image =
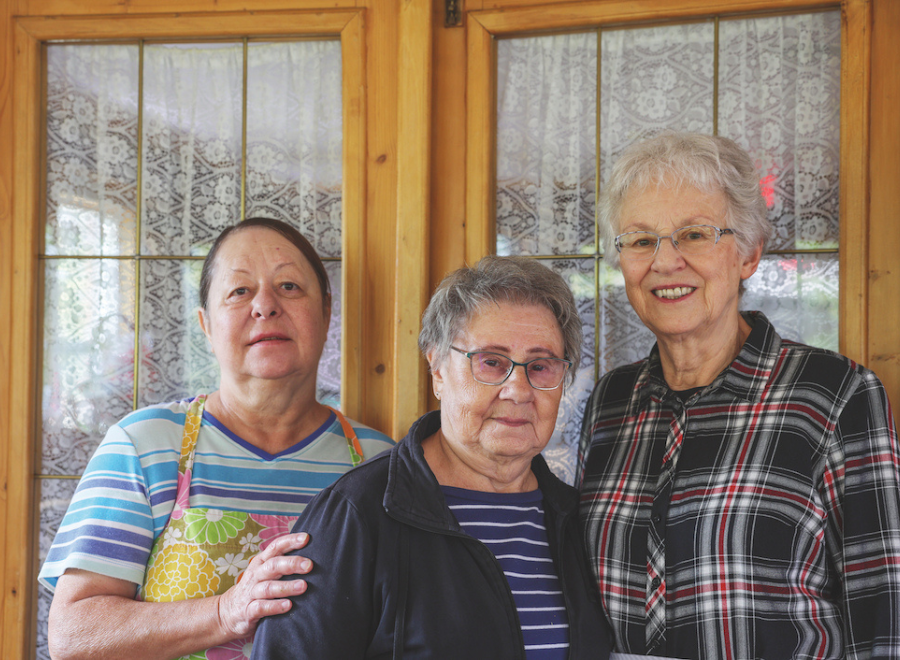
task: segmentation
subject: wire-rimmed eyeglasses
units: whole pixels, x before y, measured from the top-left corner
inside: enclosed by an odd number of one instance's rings
[[[669,238],[677,251],[689,256],[700,255],[710,251],[719,241],[722,235],[734,234],[734,230],[707,225],[694,225],[681,228],[669,235],[663,236],[647,231],[634,231],[621,234],[615,237],[615,247],[623,258],[634,260],[647,260],[653,258],[657,252],[662,239]]]
[[[498,353],[481,351],[467,352],[452,346],[450,348],[468,358],[470,362],[471,372],[475,381],[487,385],[500,385],[507,380],[516,366],[520,366],[524,368],[527,379],[532,388],[539,390],[553,390],[558,388],[563,381],[568,369],[572,364],[570,360],[558,358],[538,358],[522,363],[517,362],[506,356]]]

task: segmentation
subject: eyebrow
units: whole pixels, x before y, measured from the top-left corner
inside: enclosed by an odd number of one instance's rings
[[[487,345],[468,352],[490,352],[502,354],[508,357],[511,350],[509,347],[498,345]],[[551,349],[542,347],[533,347],[526,351],[526,355],[537,355],[540,357],[557,357]]]
[[[301,268],[294,262],[290,261],[286,261],[278,264],[274,267],[275,273],[285,268],[293,266],[297,268],[297,270],[302,272],[302,268]],[[251,272],[249,269],[239,266],[229,268],[226,272],[231,273],[235,273],[248,274]]]
[[[696,215],[680,221],[673,231],[677,231],[682,228],[689,226],[709,224],[715,222],[715,218],[704,215]],[[654,233],[659,233],[655,230],[649,228],[649,224],[638,221],[628,226],[636,228],[622,232],[627,233],[631,231],[644,231]]]

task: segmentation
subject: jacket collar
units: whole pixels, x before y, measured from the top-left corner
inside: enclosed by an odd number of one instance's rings
[[[719,390],[723,391],[752,403],[756,403],[760,401],[778,361],[782,346],[782,340],[764,314],[758,311],[741,312],[741,314],[751,327],[751,332],[734,361],[714,379],[712,383],[700,392],[700,397]],[[672,391],[664,381],[658,347],[655,343],[638,376],[636,387],[644,405],[646,396],[661,401],[673,395]],[[697,402],[698,397],[692,399]]]
[[[441,425],[440,411],[432,411],[419,418],[411,427],[407,435],[391,452],[389,459],[388,478],[383,503],[386,512],[396,519],[417,526],[447,532],[461,532],[460,526],[447,505],[439,485],[425,458],[421,443],[440,429]],[[562,482],[553,475],[542,456],[537,454],[532,461],[531,466],[543,495],[545,507],[551,507],[559,516],[572,511],[577,507],[578,495],[576,490]]]

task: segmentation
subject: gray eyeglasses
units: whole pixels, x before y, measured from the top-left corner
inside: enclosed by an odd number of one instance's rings
[[[527,379],[532,388],[539,390],[553,390],[558,388],[563,381],[567,371],[571,364],[570,360],[555,358],[538,358],[522,363],[517,362],[504,355],[498,353],[481,351],[467,352],[451,345],[451,349],[467,357],[470,361],[471,372],[475,381],[487,385],[500,385],[507,380],[516,366],[520,366],[524,368]]]
[[[690,256],[700,255],[710,251],[718,243],[721,236],[727,234],[734,234],[734,230],[707,225],[693,225],[681,228],[667,236],[661,236],[653,232],[643,231],[634,231],[621,234],[615,237],[615,247],[623,258],[634,260],[648,260],[654,257],[658,250],[662,239],[669,238],[676,249],[683,254]]]

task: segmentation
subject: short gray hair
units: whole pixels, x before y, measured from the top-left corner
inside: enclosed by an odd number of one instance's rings
[[[734,231],[738,249],[742,256],[751,256],[759,246],[764,252],[772,234],[772,227],[767,217],[767,206],[760,189],[758,173],[749,154],[733,140],[719,136],[691,133],[666,132],[653,138],[631,145],[619,157],[602,192],[599,208],[600,229],[603,235],[606,260],[613,266],[619,266],[619,256],[615,246],[615,236],[620,233],[620,212],[629,191],[642,189],[651,184],[667,186],[689,185],[711,194],[722,192],[727,199],[726,226]]]
[[[533,259],[524,257],[503,257],[491,255],[483,258],[473,267],[465,267],[448,274],[437,288],[423,315],[421,331],[419,337],[419,348],[425,356],[434,351],[435,366],[443,361],[449,353],[451,343],[478,313],[490,313],[489,304],[509,303],[544,306],[552,312],[557,321],[563,338],[565,358],[573,362],[568,376],[571,383],[580,362],[582,338],[582,325],[572,292],[561,276]]]

